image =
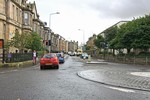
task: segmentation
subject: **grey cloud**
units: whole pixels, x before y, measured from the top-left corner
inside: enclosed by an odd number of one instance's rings
[[[104,0],[106,1],[102,0],[97,1],[96,3],[96,1],[89,4],[90,7],[97,10],[99,12],[100,16],[114,17],[117,18],[115,17],[120,18],[129,18],[137,16],[146,15],[144,14],[149,14],[150,10],[150,0]]]

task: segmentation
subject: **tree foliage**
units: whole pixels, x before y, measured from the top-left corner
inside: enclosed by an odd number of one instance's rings
[[[8,44],[9,44],[14,47],[20,49],[18,50],[23,51],[27,45],[27,38],[29,34],[28,33],[24,33],[20,34],[18,31],[15,31],[14,35],[15,34],[13,38],[10,40]]]
[[[101,44],[99,43],[104,42],[105,42],[104,39],[101,35],[98,35],[96,39],[95,38],[94,43],[98,48],[102,48]]]
[[[145,15],[147,16],[143,17],[141,17],[132,21],[129,22],[120,26],[121,27],[117,29],[117,33],[115,37],[110,43],[111,47],[115,48],[116,49],[123,49],[125,48],[129,50],[130,52],[130,49],[135,48],[133,49],[137,49],[148,50],[146,49],[150,48],[150,16]]]
[[[37,33],[33,32],[31,33],[27,36],[27,44],[26,48],[28,49],[35,50],[39,50],[43,49],[42,40],[42,39]]]
[[[115,38],[117,31],[117,26],[113,26],[115,27],[111,27],[105,31],[104,30],[105,36],[105,41],[109,43],[111,40]]]
[[[117,26],[110,27],[110,28],[104,31],[105,35],[105,38],[101,37],[103,36],[98,36],[94,43],[97,47],[101,48],[100,43],[101,42],[105,42],[109,44],[109,48],[112,49],[118,49],[116,50],[124,49],[126,48],[128,52],[129,53],[132,48],[135,49],[140,49],[144,51],[148,50],[150,47],[150,15],[145,15],[144,17],[140,17],[138,18],[121,25],[122,26],[117,27]]]
[[[150,48],[150,16],[146,15],[146,16],[136,20],[137,22],[137,27],[134,40],[132,44],[133,48],[137,49],[138,48],[139,49],[146,50]]]
[[[40,50],[43,49],[42,40],[41,42],[42,39],[38,34],[34,32],[28,33],[24,33],[20,34],[17,30],[15,33],[15,36],[9,41],[7,43],[6,47],[11,46],[12,46],[19,49],[19,51],[22,51],[26,49],[36,50]]]

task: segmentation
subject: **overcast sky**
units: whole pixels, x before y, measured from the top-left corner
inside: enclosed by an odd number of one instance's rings
[[[98,34],[100,33],[109,27],[115,24],[120,21],[129,21],[133,19],[133,18],[137,18],[138,16],[142,16],[146,14],[149,14],[150,10],[150,0],[29,0],[27,1],[33,3],[31,2],[35,1],[37,9],[38,14],[40,15],[40,19],[45,22],[47,22],[47,23],[49,27],[49,21],[51,21],[51,22],[50,26],[53,32],[62,36],[67,40],[72,40],[79,41],[80,44],[87,41],[89,37],[90,37],[94,34]],[[60,14],[57,14],[51,15],[51,20],[48,19],[50,19],[49,17],[51,13],[55,13],[56,12],[60,12]],[[84,34],[84,39],[83,36],[83,32]],[[77,29],[81,29],[80,31]]]

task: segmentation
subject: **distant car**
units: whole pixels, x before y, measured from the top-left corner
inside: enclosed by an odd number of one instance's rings
[[[82,53],[80,57],[80,58],[84,59],[88,59],[88,54],[86,53]]]
[[[69,56],[70,55],[71,56],[75,56],[75,52],[70,52]]]
[[[77,51],[76,56],[80,56],[82,53],[82,49],[77,49]]]
[[[49,67],[53,67],[57,69],[59,69],[59,61],[55,53],[48,53],[50,54],[45,54],[40,60],[40,69],[49,68]]]
[[[56,54],[59,60],[59,63],[64,63],[65,62],[64,55],[63,53],[58,53]]]

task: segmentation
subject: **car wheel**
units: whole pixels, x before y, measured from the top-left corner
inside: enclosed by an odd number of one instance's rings
[[[42,66],[40,66],[40,69],[43,70],[45,68]]]
[[[59,65],[58,65],[54,68],[59,69]]]

